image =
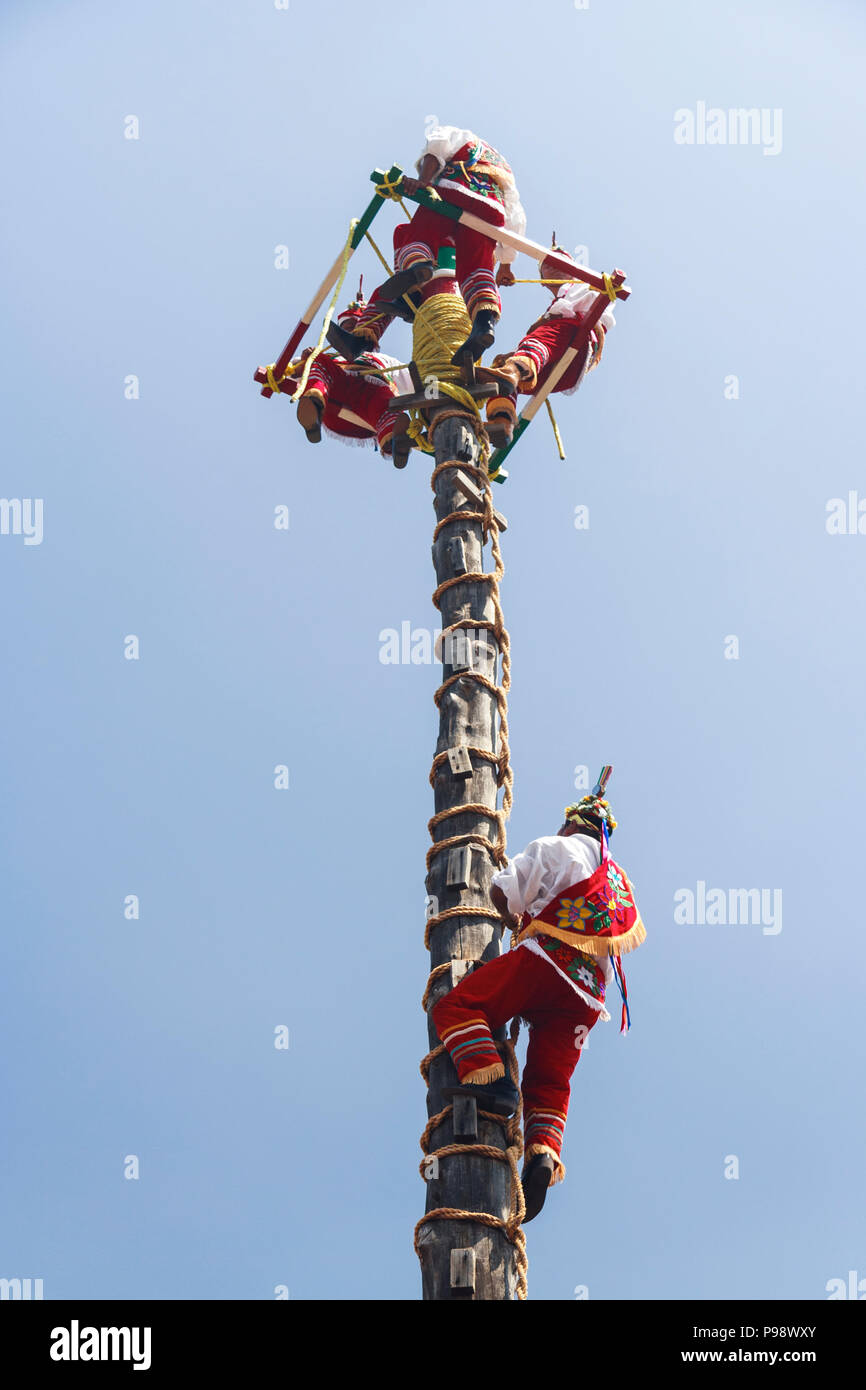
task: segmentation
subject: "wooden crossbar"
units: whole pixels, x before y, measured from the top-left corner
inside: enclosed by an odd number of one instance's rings
[[[610,301],[606,290],[597,295],[591,308],[581,322],[576,339],[551,370],[543,385],[530,399],[518,417],[511,443],[504,448],[496,450],[491,456],[488,463],[488,471],[493,481],[505,481],[500,472],[502,464],[563,376],[587,344],[591,333],[601,318]],[[619,276],[624,276],[624,272],[615,271],[611,278],[615,287]]]
[[[338,418],[367,430],[372,436],[375,432],[371,428],[368,422],[347,408],[341,408],[338,413]]]
[[[341,272],[344,254],[341,250],[299,321],[276,361],[273,369],[274,379],[279,380],[290,363],[295,352],[305,336],[317,312],[336,283]],[[351,241],[350,256],[356,250],[373,220],[387,200],[377,193],[370,202],[359,220]],[[267,369],[259,366],[254,374],[254,381],[265,384],[260,394],[268,399],[274,394],[267,382]],[[402,171],[394,165],[383,178],[395,179],[402,176]]]
[[[415,202],[479,232],[494,241],[528,255],[539,263],[545,259],[563,278],[577,279],[601,291],[606,289],[603,275],[586,267],[579,265],[569,257],[557,253],[551,249],[501,227],[497,227],[473,213],[451,204],[433,189],[420,188],[415,195],[401,191],[401,196]],[[624,272],[615,270],[611,278],[616,283],[616,298],[626,300],[632,292],[624,283],[626,276]],[[386,179],[393,184],[396,165],[386,174],[376,169],[370,176],[371,180],[381,185]],[[404,171],[399,171],[400,179]]]
[[[412,394],[397,396],[389,403],[390,408],[407,409],[414,407],[424,408],[438,404],[454,406],[454,399],[445,392],[430,397],[423,390]],[[470,385],[461,381],[458,386],[477,400],[492,397],[498,393],[500,388],[494,383],[481,383]]]

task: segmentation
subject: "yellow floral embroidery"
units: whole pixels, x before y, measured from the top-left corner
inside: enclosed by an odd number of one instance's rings
[[[563,899],[557,913],[558,924],[561,929],[566,929],[576,926],[580,927],[584,921],[592,917],[592,909],[587,905],[584,896],[573,900]]]

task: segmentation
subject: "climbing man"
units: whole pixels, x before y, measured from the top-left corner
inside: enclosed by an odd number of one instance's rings
[[[568,349],[578,342],[582,321],[597,299],[598,291],[583,283],[576,282],[562,285],[552,283],[548,286],[554,298],[547,309],[532,325],[512,352],[497,356],[490,367],[479,368],[479,379],[497,381],[502,393],[487,402],[488,432],[495,447],[507,447],[511,442],[517,417],[516,406],[518,393],[533,394],[544,386],[552,371]],[[553,388],[553,392],[574,394],[587,373],[596,367],[601,358],[606,331],[616,325],[612,305],[608,305],[589,337]],[[544,259],[540,267],[541,279],[553,281],[561,279],[561,270]],[[567,256],[564,249],[554,244],[550,250]]]
[[[516,251],[421,205],[408,223],[399,224],[394,233],[395,274],[375,291],[351,334],[335,328],[329,335],[331,343],[349,360],[376,344],[395,316],[407,317],[401,303],[403,295],[413,296],[435,274],[439,249],[444,241],[454,240],[456,248],[456,275],[471,321],[471,332],[452,358],[459,367],[468,353],[475,362],[491,344],[502,307],[497,287],[515,283],[510,266]],[[439,125],[431,131],[416,167],[418,178],[404,177],[401,188],[413,195],[422,187],[438,190],[448,202],[472,212],[495,227],[504,227],[523,236],[527,224],[512,170],[501,154],[471,131]],[[494,276],[497,256],[501,265]]]
[[[396,466],[403,467],[407,461],[410,442],[405,432],[409,417],[392,409],[391,403],[395,395],[413,391],[410,373],[394,359],[370,351],[350,362],[328,353],[320,353],[312,364],[304,391],[298,401],[297,418],[311,443],[321,442],[322,429],[350,443],[363,444],[375,439],[383,456],[392,457]],[[339,316],[340,324],[350,329],[367,307],[359,291],[358,297]],[[313,350],[307,348],[290,373],[290,379],[300,381],[306,359]]]
[[[622,1030],[630,1026],[625,979],[618,956],[639,946],[646,936],[628,877],[609,855],[608,839],[616,824],[603,793],[612,768],[605,767],[592,793],[566,808],[558,834],[535,840],[492,879],[491,901],[507,926],[517,933],[514,949],[474,970],[433,1006],[434,1025],[458,1072],[458,1085],[444,1088],[444,1095],[474,1095],[480,1108],[507,1115],[516,1113],[521,1095],[507,1075],[492,1034],[518,1015],[529,1025],[529,1040],[522,1084],[525,1153],[522,1180],[528,1222],[542,1209],[549,1186],[566,1176],[561,1154],[570,1092],[570,1079],[588,1035],[597,1021],[611,1018],[605,1007],[606,987],[615,976],[622,995]]]

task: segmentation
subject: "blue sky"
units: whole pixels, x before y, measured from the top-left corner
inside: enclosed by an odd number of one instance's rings
[[[511,160],[534,238],[586,245],[594,268],[625,267],[632,287],[597,373],[556,409],[569,456],[562,464],[542,418],[521,443],[496,502],[509,516],[502,597],[512,640],[511,742],[516,782],[509,848],[556,829],[578,765],[614,764],[615,852],[635,881],[649,937],[628,967],[634,1029],[597,1028],[575,1076],[565,1155],[570,1177],[527,1233],[533,1298],[644,1298],[823,1298],[828,1280],[866,1269],[863,1205],[861,838],[864,536],[827,533],[827,502],[866,492],[861,437],[863,11],[852,4],[554,2],[405,7],[211,0],[131,5],[4,5],[2,104],[7,215],[2,231],[2,497],[44,499],[42,544],[0,533],[3,602],[3,1210],[0,1276],[43,1278],[45,1297],[235,1298],[416,1299],[420,1284],[410,1233],[424,1206],[417,1139],[424,1123],[423,913],[436,669],[379,662],[382,629],[433,626],[430,480],[417,456],[400,475],[372,452],[306,443],[285,400],[262,401],[250,374],[275,356],[367,199],[372,167],[415,161],[428,117],[478,130]],[[675,922],[675,893],[698,886],[782,890],[782,929]],[[675,113],[698,106],[781,110],[781,148],[675,143]],[[512,343],[545,302],[537,286],[508,290],[499,345]],[[358,256],[368,288],[378,279],[372,255]],[[274,790],[275,765],[289,766],[289,790]],[[575,506],[589,506],[589,530],[574,529]],[[139,920],[123,917],[127,894],[140,897]],[[288,532],[272,526],[278,505],[290,508]],[[375,224],[386,246],[394,214]]]

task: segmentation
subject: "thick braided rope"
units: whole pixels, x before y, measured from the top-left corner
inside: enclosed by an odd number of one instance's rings
[[[506,823],[513,801],[507,714],[507,692],[510,686],[510,641],[500,604],[499,587],[504,571],[486,461],[490,446],[475,403],[470,396],[472,409],[450,409],[438,413],[429,429],[430,442],[437,426],[446,418],[467,417],[479,431],[482,441],[482,463],[480,467],[452,460],[436,466],[430,483],[435,492],[437,478],[447,469],[461,469],[475,476],[484,493],[484,511],[460,510],[451,513],[436,525],[434,541],[447,525],[460,521],[480,521],[485,539],[490,539],[494,570],[458,576],[437,586],[432,602],[439,608],[441,595],[456,583],[488,582],[494,609],[494,619],[463,619],[443,630],[442,636],[459,629],[481,628],[494,632],[502,659],[501,682],[498,686],[481,673],[467,668],[444,680],[433,696],[437,707],[446,691],[460,679],[475,679],[496,697],[499,720],[499,752],[470,746],[470,755],[497,765],[497,785],[504,787],[502,808],[473,803],[447,808],[431,817],[428,826],[430,833],[451,817],[468,813],[488,817],[498,828],[495,842],[475,833],[448,837],[433,843],[427,853],[427,870],[436,854],[457,844],[478,843],[487,849],[496,864],[505,863]],[[492,1112],[478,1111],[483,1118],[499,1123],[505,1131],[506,1149],[479,1143],[466,1144],[454,1143],[430,1151],[433,1132],[454,1109],[450,1104],[429,1119],[420,1140],[425,1157],[419,1168],[424,1178],[430,1159],[444,1160],[453,1155],[470,1154],[510,1165],[510,1215],[505,1219],[483,1212],[474,1212],[452,1207],[439,1207],[425,1214],[416,1225],[413,1244],[420,1259],[419,1232],[431,1220],[467,1221],[502,1230],[516,1250],[518,1300],[526,1300],[528,1259],[522,1224],[526,1209],[518,1167],[523,1150],[521,1131],[522,1102],[517,1114],[509,1120]],[[429,949],[431,931],[441,923],[459,916],[475,916],[498,920],[492,909],[457,905],[429,917],[425,929],[425,947]],[[509,1041],[501,1045],[512,1081],[519,1087],[519,1074],[514,1046],[519,1025],[514,1022]],[[442,963],[430,972],[421,1003],[426,1012],[434,983],[450,970],[451,962]],[[419,1070],[427,1083],[432,1062],[446,1052],[441,1042],[422,1059]],[[434,785],[437,770],[447,758],[447,752],[434,757],[429,779]]]
[[[476,417],[481,428],[479,432],[486,437],[474,399],[461,385],[462,369],[454,365],[451,359],[459,346],[471,332],[471,321],[461,294],[436,293],[423,300],[415,312],[413,322],[413,359],[424,382],[435,380],[438,394],[450,396],[460,408],[459,413]],[[425,438],[424,429],[425,418],[419,408],[411,407],[408,433],[419,448],[428,453],[433,453],[432,437],[435,426],[431,424]]]
[[[435,377],[437,381],[458,384],[462,378],[461,368],[453,364],[451,359],[458,346],[468,337],[472,327],[471,320],[461,295],[448,293],[431,294],[418,306],[413,324],[413,359],[422,378]],[[469,394],[461,392],[460,400]]]
[[[430,1118],[420,1139],[420,1145],[426,1156],[433,1157],[430,1153],[430,1143],[432,1135],[436,1128],[443,1123],[453,1109],[453,1105],[449,1103],[444,1109]],[[503,1116],[494,1112],[478,1110],[478,1114],[480,1117],[499,1124],[502,1129],[507,1131],[509,1121]],[[427,1160],[422,1160],[421,1171],[422,1176],[425,1176],[424,1170]],[[502,1150],[497,1151],[502,1154]]]
[[[474,746],[467,746],[466,751],[478,758],[492,762],[499,767],[500,761],[500,755],[491,751]],[[434,757],[429,778],[431,786],[435,785],[435,774],[438,769],[448,758],[447,752],[441,752]]]
[[[428,918],[425,929],[424,943],[426,949],[430,950],[430,943],[431,931],[445,921],[457,917],[473,916],[486,918],[499,924],[499,919],[492,909],[480,907],[458,905],[444,910]],[[424,996],[425,1000],[428,996],[430,986],[436,974],[443,967],[436,967],[429,977]],[[455,837],[462,843],[462,837]]]
[[[451,962],[444,962],[436,967],[430,972],[421,1002],[422,1010],[426,1013],[429,1002],[431,992],[436,980],[449,971],[451,967]],[[425,937],[425,947],[427,947],[427,941]]]
[[[497,840],[493,842],[474,832],[469,836],[456,835],[433,843],[427,853],[427,867],[429,871],[433,858],[444,849],[455,843],[465,842],[469,843],[478,842],[488,849],[495,863],[502,865],[506,860],[505,849],[506,843],[505,820],[504,812],[497,808],[491,808],[482,803],[466,803],[455,807],[447,808],[433,816],[428,823],[428,829],[431,834],[436,827],[448,819],[466,814],[472,814],[486,817],[495,822],[497,826]]]

